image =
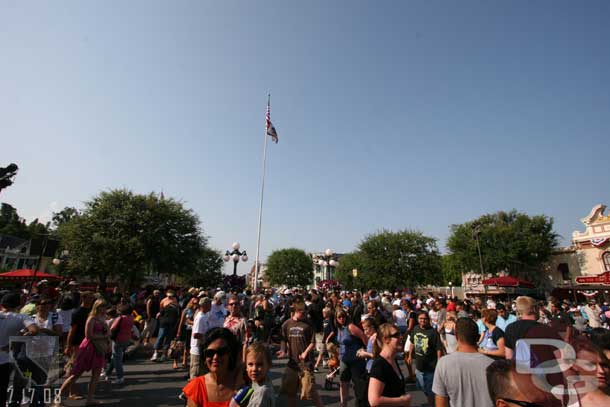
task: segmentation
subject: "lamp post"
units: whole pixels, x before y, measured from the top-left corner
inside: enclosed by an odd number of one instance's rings
[[[453,292],[453,285],[451,281],[447,284],[449,284],[450,290],[450,297],[452,298],[454,297]]]
[[[326,267],[326,273],[322,273],[328,278],[323,278],[323,280],[332,280],[333,274],[331,268],[336,268],[340,263],[334,259],[334,252],[330,249],[326,249],[323,255],[316,255],[314,258],[314,263],[321,267],[321,270]]]
[[[354,288],[356,288],[357,284],[356,285],[356,280],[358,276],[358,271],[355,267],[352,271],[352,274],[354,282]]]
[[[473,237],[475,240],[478,252],[478,255],[480,263],[480,269],[482,277],[485,274],[484,271],[480,245],[479,236],[481,232],[481,226],[478,222],[474,222],[472,226],[472,231]]]
[[[237,265],[240,260],[247,263],[248,258],[246,250],[240,251],[240,246],[239,242],[234,242],[232,246],[233,250],[231,251],[227,250],[222,259],[226,262],[233,259],[234,265],[233,275],[235,276],[237,271]]]

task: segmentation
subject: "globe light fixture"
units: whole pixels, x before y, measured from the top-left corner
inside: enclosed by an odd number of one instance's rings
[[[248,258],[246,250],[240,251],[240,246],[239,242],[234,242],[232,245],[232,251],[227,250],[223,257],[223,261],[228,262],[231,260],[233,261],[234,265],[233,275],[235,276],[237,271],[237,265],[240,261],[247,262]]]

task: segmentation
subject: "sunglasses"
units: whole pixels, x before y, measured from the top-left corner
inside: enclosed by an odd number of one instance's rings
[[[522,407],[542,407],[540,404],[524,401],[515,400],[506,398],[501,398],[501,400],[503,400],[506,402],[518,405]]]
[[[394,338],[399,339],[401,336],[400,332],[397,331],[387,337],[392,338]]]
[[[229,303],[226,305],[231,306],[235,306],[239,304],[237,303]]]
[[[204,357],[207,358],[211,359],[215,356],[222,357],[226,355],[229,351],[228,347],[220,347],[222,348],[215,349],[209,348],[204,351]]]

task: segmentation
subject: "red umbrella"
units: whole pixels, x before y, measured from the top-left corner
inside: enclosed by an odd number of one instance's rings
[[[481,281],[483,285],[491,286],[508,287],[516,287],[531,288],[535,288],[535,284],[531,282],[510,276],[503,276],[499,277],[495,277]]]
[[[34,276],[35,270],[29,269],[19,269],[0,274],[0,280],[31,280]],[[35,278],[38,280],[46,279],[49,280],[59,280],[63,278],[59,276],[52,274],[45,273],[37,270]]]

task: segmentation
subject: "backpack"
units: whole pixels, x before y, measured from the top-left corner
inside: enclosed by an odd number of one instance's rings
[[[121,315],[119,318],[119,321],[116,327],[111,329],[110,332],[110,338],[112,341],[116,341],[117,338],[120,331],[123,318]]]

